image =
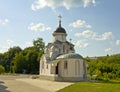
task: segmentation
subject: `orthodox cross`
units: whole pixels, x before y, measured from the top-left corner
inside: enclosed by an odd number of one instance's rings
[[[72,40],[70,37],[70,40],[69,38],[71,44]]]
[[[59,20],[59,27],[61,27],[61,20],[62,16],[60,15],[58,16]]]

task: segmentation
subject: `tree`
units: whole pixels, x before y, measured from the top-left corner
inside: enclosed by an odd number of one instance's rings
[[[39,53],[38,52],[34,50],[30,50],[30,52],[29,50],[26,56],[27,65],[27,69],[28,73],[33,74],[38,74],[39,72],[39,60],[37,58],[39,57]]]
[[[1,54],[0,52],[0,65],[4,66],[5,64],[5,59],[4,54]]]
[[[12,72],[13,61],[12,63],[12,61],[15,56],[15,55],[21,51],[23,50],[19,47],[17,46],[14,47],[10,48],[9,47],[8,51],[3,54],[3,59],[2,59],[4,63],[3,67],[4,66],[5,67],[5,71],[8,72]]]
[[[14,58],[13,63],[14,61],[14,71],[17,73],[23,73],[24,69],[26,72],[26,73],[31,74],[38,74],[39,72],[39,64],[40,58],[44,52],[44,43],[42,38],[38,38],[38,39],[33,41],[33,45],[35,46],[28,47],[24,49],[24,50],[17,54],[16,55]]]
[[[14,71],[17,73],[23,73],[25,70],[25,73],[32,74],[38,74],[39,72],[39,59],[38,59],[40,51],[39,52],[36,48],[32,47],[29,47],[25,49],[21,52],[17,54],[16,55],[13,60],[14,64]]]
[[[18,73],[22,73],[23,71],[24,70],[25,70],[27,65],[25,56],[24,55],[23,51],[21,52],[16,54],[16,55],[13,60],[14,65],[13,68],[14,72]]]
[[[5,71],[4,67],[1,65],[0,66],[0,74],[4,73]]]
[[[110,79],[120,78],[120,54],[116,54],[116,55],[107,56],[101,57],[97,57],[97,59],[92,59],[88,58],[88,57],[83,60],[86,60],[88,63],[88,67],[89,65],[88,69],[88,73],[89,73],[91,77],[91,79],[93,75],[97,75],[97,79],[109,80]]]
[[[33,41],[33,45],[35,46],[28,47],[23,50],[18,46],[14,46],[14,47],[8,49],[8,51],[4,53],[0,53],[0,65],[1,65],[5,68],[5,72],[11,72],[22,73],[24,69],[25,71],[26,69],[26,73],[38,73],[39,71],[39,64],[40,58],[44,52],[44,46],[45,48],[44,44],[45,45],[42,38],[37,38],[37,39]]]
[[[46,43],[44,43],[42,38],[37,38],[37,39],[33,41],[33,44],[36,49],[37,47],[37,51],[38,50],[41,51],[39,50],[44,50],[45,44]]]

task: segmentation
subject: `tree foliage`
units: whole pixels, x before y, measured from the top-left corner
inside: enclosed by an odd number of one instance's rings
[[[28,47],[26,48],[21,52],[17,54],[16,55],[14,58],[13,63],[14,61],[14,65],[13,70],[17,73],[25,73],[34,74],[38,74],[39,72],[39,64],[40,58],[44,52],[44,43],[42,39],[41,38],[37,38],[39,39],[33,41],[33,45],[35,46]]]
[[[34,74],[38,74],[39,70],[39,59],[37,58],[41,57],[39,55],[40,51],[39,53],[38,50],[34,49],[36,48],[30,49],[31,48],[27,49],[29,48],[26,49],[19,53],[15,56],[13,62],[14,60],[14,67],[13,67],[15,72],[18,73],[25,73]]]
[[[14,47],[10,48],[9,47],[8,51],[2,54],[0,54],[0,64],[5,67],[5,71],[8,72],[12,72],[11,69],[12,71],[11,67],[12,69],[13,62],[12,64],[13,59],[17,53],[18,53],[23,50],[19,47],[17,46]]]
[[[24,49],[23,50],[18,46],[13,47],[8,49],[8,51],[4,53],[0,53],[0,65],[1,65],[5,68],[5,72],[9,72],[22,73],[37,74],[39,71],[39,62],[40,58],[44,52],[44,43],[42,38],[39,38],[33,41],[33,46],[29,47],[27,47]]]
[[[4,73],[5,71],[4,67],[1,65],[0,66],[0,74]]]
[[[37,39],[33,41],[33,43],[34,47],[38,50],[44,50],[45,45],[42,38],[37,38]]]
[[[116,55],[101,57],[99,57],[95,59],[91,59],[87,57],[87,58],[84,59],[87,61],[88,61],[88,66],[89,64],[88,70],[89,75],[90,73],[91,78],[95,79],[93,77],[95,74],[97,76],[96,79],[108,80],[111,79],[120,78],[120,54],[116,54]]]

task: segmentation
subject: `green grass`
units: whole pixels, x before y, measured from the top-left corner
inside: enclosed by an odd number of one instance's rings
[[[56,92],[120,92],[120,81],[111,81],[107,82],[82,82],[76,83],[65,88],[58,91]]]

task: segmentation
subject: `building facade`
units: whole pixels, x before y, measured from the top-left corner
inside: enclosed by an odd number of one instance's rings
[[[49,44],[45,47],[45,49],[44,53],[45,52],[42,56],[40,62],[40,77],[46,79],[54,80],[59,81],[82,81],[86,79],[87,78],[86,67],[86,62],[84,61],[82,56],[76,53],[75,54],[74,46],[71,42],[67,41],[66,36],[67,38],[67,34],[66,31],[61,25],[61,16],[59,16],[60,20],[59,18],[59,25],[55,31],[53,33],[53,39],[51,43],[47,43]]]

